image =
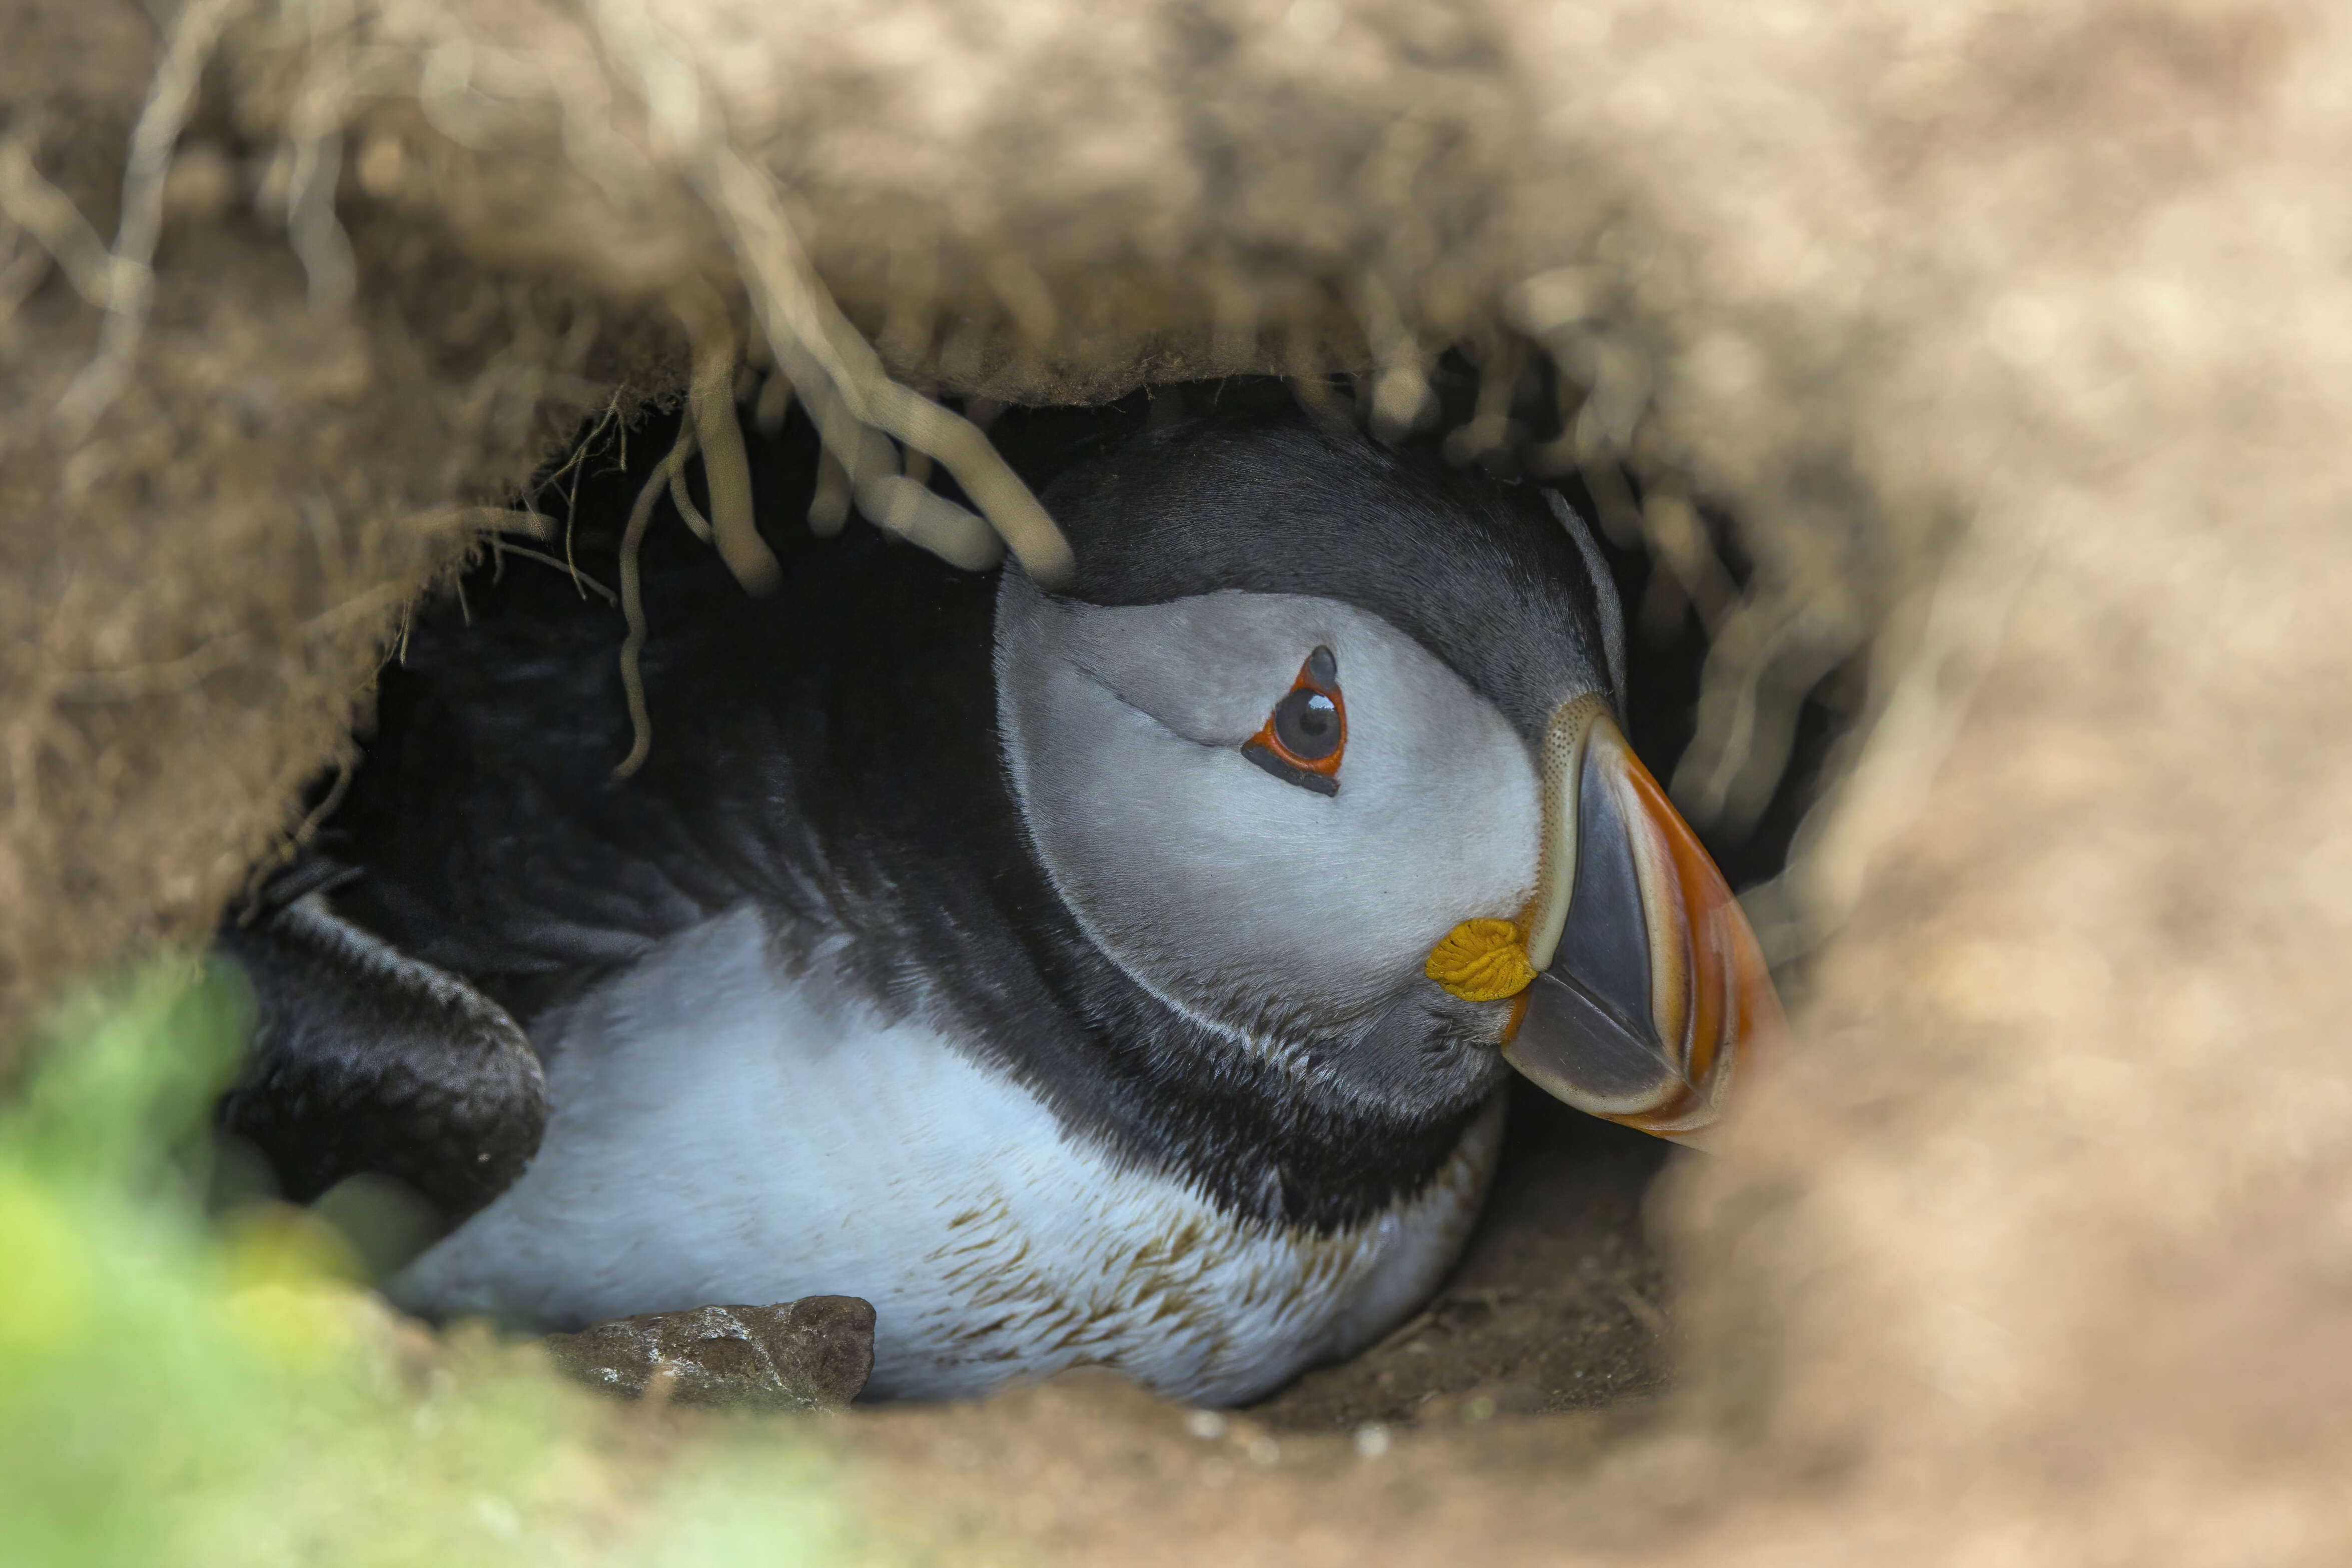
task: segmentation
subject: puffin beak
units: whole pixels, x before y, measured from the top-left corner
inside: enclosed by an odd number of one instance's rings
[[[1519,921],[1533,976],[1503,1055],[1516,1068],[1558,1099],[1590,1113],[1681,1142],[1692,1142],[1722,1114],[1743,1060],[1770,1048],[1785,1027],[1775,991],[1754,933],[1717,867],[1630,748],[1604,701],[1594,695],[1564,704],[1549,721],[1542,758],[1544,843],[1537,893]]]

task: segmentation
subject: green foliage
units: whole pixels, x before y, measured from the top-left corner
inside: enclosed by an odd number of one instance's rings
[[[837,1467],[810,1427],[784,1420],[653,1419],[563,1383],[536,1352],[477,1332],[437,1339],[399,1321],[356,1284],[357,1266],[329,1229],[281,1205],[248,1208],[215,1224],[203,1215],[205,1106],[230,1065],[247,1015],[241,992],[226,978],[179,964],[159,968],[71,1007],[43,1047],[21,1094],[0,1109],[0,1556],[11,1568],[326,1564],[767,1564],[833,1562],[855,1555],[833,1498]]]

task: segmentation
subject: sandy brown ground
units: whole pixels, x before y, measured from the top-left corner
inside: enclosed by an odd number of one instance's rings
[[[1249,1417],[1196,1428],[1187,1413],[1107,1378],[1099,1384],[1066,1376],[1056,1384],[1006,1394],[984,1405],[865,1416],[852,1441],[866,1459],[870,1520],[916,1553],[961,1563],[1319,1563],[1500,1560],[1541,1553],[1547,1539],[1578,1540],[1578,1489],[1558,1484],[1590,1470],[1611,1434],[1612,1418],[1592,1413],[1494,1415],[1483,1422],[1436,1421],[1388,1429],[1385,1451],[1369,1452],[1345,1433],[1297,1434]]]
[[[1311,1372],[1250,1412],[1275,1429],[1303,1434],[1350,1429],[1367,1421],[1433,1425],[1518,1414],[1598,1408],[1658,1390],[1666,1373],[1664,1267],[1642,1226],[1642,1200],[1670,1151],[1656,1141],[1576,1113],[1517,1085],[1510,1134],[1490,1203],[1459,1267],[1430,1305],[1361,1354],[1339,1365]]]

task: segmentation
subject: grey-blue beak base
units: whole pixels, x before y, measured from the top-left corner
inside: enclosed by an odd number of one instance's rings
[[[1583,755],[1578,805],[1577,863],[1567,921],[1552,962],[1532,984],[1511,1058],[1514,1066],[1558,1098],[1592,1109],[1654,1103],[1668,1079],[1678,1079],[1682,1068],[1657,1037],[1652,1003],[1653,966],[1647,916],[1634,857],[1633,826],[1622,819],[1621,803],[1601,774],[1602,749],[1593,745]]]

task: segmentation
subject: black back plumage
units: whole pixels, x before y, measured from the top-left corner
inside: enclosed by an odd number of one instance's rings
[[[631,737],[616,660],[621,618],[541,562],[487,563],[414,627],[404,660],[385,670],[365,759],[320,849],[359,874],[334,893],[339,910],[409,953],[473,982],[527,1025],[551,1005],[707,918],[749,902],[767,913],[780,965],[806,964],[814,940],[837,930],[854,940],[825,958],[888,1016],[942,1011],[947,1032],[1028,1083],[1068,1126],[1136,1162],[1182,1172],[1234,1211],[1320,1230],[1359,1222],[1425,1184],[1444,1165],[1477,1104],[1388,1114],[1320,1093],[1186,1022],[1133,984],[1087,941],[1031,858],[1001,757],[990,653],[995,576],[958,572],[860,523],[825,542],[802,529],[814,466],[813,437],[798,424],[755,449],[754,499],[785,572],[781,593],[755,602],[672,520],[657,523],[644,552],[652,753],[632,779],[611,776]],[[1074,468],[1049,495],[1078,547],[1082,598],[1136,604],[1222,587],[1325,594],[1386,616],[1498,699],[1523,729],[1565,661],[1589,657],[1558,625],[1592,625],[1581,563],[1539,500],[1279,420],[1193,426],[1118,444]],[[582,565],[610,583],[621,519],[670,434],[659,422],[631,441],[641,459],[583,492],[570,543]],[[1529,618],[1551,619],[1550,637],[1527,637]]]

